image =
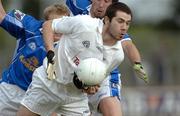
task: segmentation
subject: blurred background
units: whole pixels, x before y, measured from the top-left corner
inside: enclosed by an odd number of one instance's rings
[[[142,58],[143,65],[150,78],[150,84],[147,85],[135,75],[131,64],[126,57],[124,62],[120,66],[120,70],[122,74],[121,78],[122,80],[122,99],[124,114],[124,116],[180,116],[180,53],[180,0],[121,0],[129,5],[133,12],[133,22],[130,28],[129,33],[134,42],[139,50]],[[39,19],[43,20],[42,15],[43,9],[48,5],[54,3],[63,3],[63,0],[20,0],[16,1],[10,0],[2,0],[4,6],[6,11],[14,9],[18,9]],[[0,74],[2,74],[3,69],[7,68],[12,58],[16,43],[15,39],[2,29],[0,27]]]

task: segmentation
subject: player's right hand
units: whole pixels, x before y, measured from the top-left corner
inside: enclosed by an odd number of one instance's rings
[[[100,86],[98,85],[88,86],[82,83],[82,81],[78,79],[78,75],[77,77],[76,73],[74,73],[73,82],[74,84],[77,88],[82,90],[82,92],[89,94],[95,94],[98,90]]]
[[[55,55],[54,51],[50,50],[46,53],[48,54],[46,56],[48,60],[47,64],[48,62],[46,71],[47,75],[47,78],[50,80],[52,80],[56,78],[55,67],[55,63],[54,58],[55,60]]]

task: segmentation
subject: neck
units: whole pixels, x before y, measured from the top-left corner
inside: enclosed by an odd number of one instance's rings
[[[103,40],[103,44],[108,46],[112,46],[118,41],[114,38],[113,37],[108,31],[108,29],[104,24],[103,29],[102,36]]]

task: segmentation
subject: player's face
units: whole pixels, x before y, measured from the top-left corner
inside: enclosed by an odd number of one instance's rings
[[[124,12],[120,11],[119,10],[116,14],[116,16],[112,18],[111,22],[109,22],[109,30],[108,28],[109,33],[113,38],[117,40],[121,40],[123,37],[127,32],[129,28],[131,21],[131,17],[132,19],[131,15],[128,14]]]
[[[92,6],[90,12],[91,12],[91,16],[94,17],[99,18],[103,18],[105,14],[105,12],[107,8],[111,3],[112,5],[112,0],[91,0],[92,2]]]

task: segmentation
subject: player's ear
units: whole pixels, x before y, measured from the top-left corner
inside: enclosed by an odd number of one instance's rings
[[[106,24],[109,24],[110,20],[109,21],[109,17],[105,16],[103,21],[105,25]]]

